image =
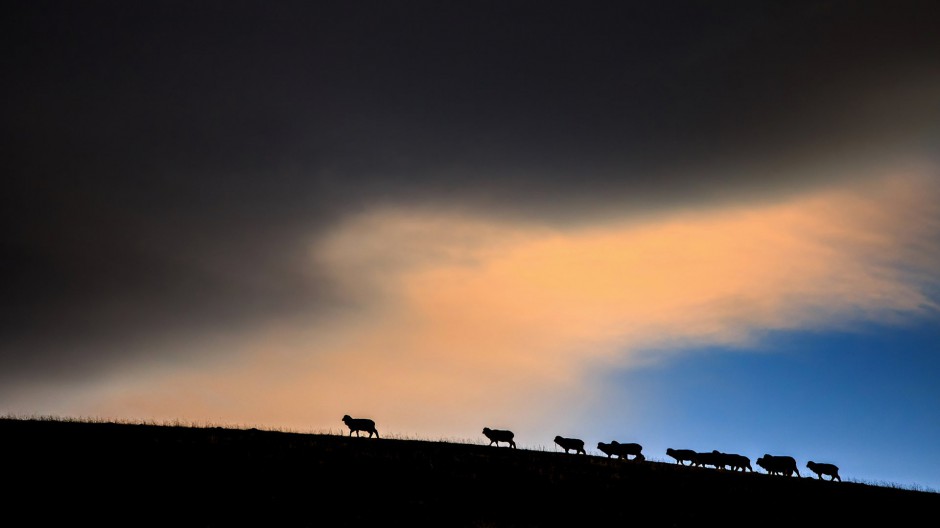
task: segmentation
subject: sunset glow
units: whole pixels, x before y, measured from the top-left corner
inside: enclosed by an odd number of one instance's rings
[[[384,439],[419,438],[485,443],[481,428],[511,429],[520,448],[554,450],[553,437],[583,437],[590,455],[599,441],[641,442],[648,461],[662,460],[670,447],[758,456],[773,452],[840,465],[843,478],[940,488],[940,134],[939,3],[826,0],[801,2],[348,2],[127,2],[57,3],[13,0],[5,14],[4,136],[7,140],[0,267],[0,415],[227,425],[349,435],[341,416],[373,418]]]
[[[898,316],[937,309],[924,292],[924,274],[940,260],[922,241],[938,234],[932,181],[920,175],[902,175],[866,182],[855,189],[832,189],[780,203],[684,212],[656,218],[639,218],[568,230],[528,225],[498,224],[481,219],[428,211],[386,210],[351,219],[312,248],[311,257],[327,264],[339,284],[350,284],[361,310],[324,320],[296,318],[240,338],[237,355],[229,355],[223,364],[190,365],[136,380],[133,386],[107,387],[83,408],[63,402],[63,412],[86,414],[93,408],[115,416],[155,416],[270,424],[299,429],[335,429],[338,409],[355,409],[381,416],[386,428],[419,436],[474,436],[479,424],[497,419],[535,429],[566,403],[565,391],[602,400],[605,387],[589,377],[600,364],[627,370],[660,361],[681,361],[683,349],[714,345],[759,349],[765,331],[846,328],[864,321],[890,321]]]

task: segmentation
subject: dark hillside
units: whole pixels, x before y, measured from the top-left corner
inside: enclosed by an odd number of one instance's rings
[[[15,518],[24,513],[29,525],[83,524],[134,526],[150,525],[171,526],[412,526],[513,527],[613,525],[684,526],[867,525],[875,518],[895,526],[914,525],[935,517],[940,505],[940,494],[886,487],[684,467],[658,462],[635,462],[591,456],[442,442],[364,438],[237,429],[0,419],[0,446],[4,455],[5,515]]]

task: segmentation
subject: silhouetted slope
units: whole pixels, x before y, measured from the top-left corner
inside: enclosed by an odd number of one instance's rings
[[[525,527],[628,523],[644,526],[756,526],[805,524],[868,525],[874,519],[890,519],[892,525],[914,524],[933,517],[940,506],[940,494],[868,485],[684,467],[662,462],[632,462],[601,457],[441,442],[363,438],[232,429],[0,419],[0,448],[9,462],[3,472],[14,490],[6,495],[8,511],[26,512],[37,524],[93,522],[97,525],[248,526],[321,526],[331,522],[348,526],[458,526]]]

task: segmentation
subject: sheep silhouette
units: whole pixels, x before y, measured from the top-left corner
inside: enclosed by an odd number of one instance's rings
[[[740,454],[726,453],[715,450],[711,452],[699,452],[689,449],[680,449],[666,448],[666,454],[674,459],[677,464],[685,466],[684,461],[689,461],[691,466],[711,466],[717,469],[729,468],[733,471],[752,471],[749,458]],[[756,460],[756,464],[772,475],[801,476],[794,458],[787,456],[776,456],[765,454]],[[647,458],[642,453],[642,445],[635,443],[622,444],[615,440],[609,443],[599,442],[596,447],[610,458],[614,457],[627,460],[632,455],[634,461],[643,461]],[[367,418],[352,418],[348,414],[343,416],[342,420],[349,429],[349,436],[355,435],[360,438],[360,432],[369,433],[369,438],[380,437],[374,421]],[[490,441],[489,445],[499,446],[501,442],[507,443],[510,448],[516,449],[513,431],[484,427],[482,432]],[[806,467],[816,474],[819,480],[828,475],[830,481],[841,480],[838,467],[833,464],[808,461]],[[583,440],[576,438],[568,438],[556,435],[553,442],[565,450],[565,453],[586,454]]]
[[[508,443],[510,448],[516,448],[516,445],[514,441],[514,434],[512,431],[506,430],[491,429],[484,426],[483,433],[491,442],[487,445],[492,445],[495,443],[498,448],[500,442],[504,442]]]
[[[601,442],[597,443],[597,448],[601,451],[606,454],[608,458],[615,457],[626,460],[632,455],[634,461],[642,461],[646,459],[642,452],[642,446],[637,443],[621,443],[614,440],[609,443]]]
[[[841,483],[841,479],[838,473],[839,468],[833,464],[827,463],[818,463],[813,461],[809,461],[806,466],[812,471],[817,474],[818,479],[822,479],[823,475],[827,475],[830,476],[830,481],[835,480],[839,480]]]
[[[688,449],[679,449],[667,448],[666,453],[669,456],[675,459],[677,464],[684,465],[684,461],[689,461],[691,465],[695,465],[695,459],[697,454],[694,450]]]
[[[696,452],[692,459],[692,465],[697,466],[706,467],[710,466],[716,469],[720,469],[724,467],[724,461],[721,453],[715,450],[711,452]]]
[[[715,456],[714,460],[719,464],[720,469],[729,468],[733,471],[739,470],[743,472],[749,471],[753,472],[749,458],[739,454],[725,453],[715,450],[711,453]]]
[[[574,450],[576,454],[586,454],[584,447],[584,440],[573,438],[567,438],[559,436],[555,436],[554,442],[561,447],[564,448],[567,454],[570,450]]]
[[[359,432],[361,431],[369,433],[369,438],[372,438],[373,434],[379,439],[379,434],[376,428],[374,420],[363,418],[352,418],[348,415],[344,415],[342,420],[350,430],[349,436],[352,436],[353,432],[355,432],[357,437],[360,436]]]
[[[771,475],[781,475],[792,476],[794,472],[798,477],[801,476],[799,472],[794,458],[787,456],[776,456],[765,454],[756,460],[756,464],[764,469]]]

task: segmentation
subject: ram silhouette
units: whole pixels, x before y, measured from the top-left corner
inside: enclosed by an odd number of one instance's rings
[[[642,446],[637,443],[621,443],[614,440],[609,443],[601,442],[597,443],[597,448],[602,452],[606,454],[608,458],[615,457],[626,460],[632,455],[634,461],[642,461],[646,459],[642,452]]]
[[[789,456],[774,456],[766,454],[756,460],[756,464],[772,475],[781,475],[792,476],[795,472],[797,476],[801,476],[799,472],[794,458]]]
[[[353,432],[355,432],[357,437],[360,437],[359,431],[368,432],[370,439],[374,434],[377,439],[379,435],[373,420],[364,418],[352,418],[348,415],[344,415],[342,420],[350,430],[349,436],[352,436]]]
[[[570,450],[574,450],[576,454],[586,454],[583,440],[575,438],[567,438],[560,436],[556,436],[553,441],[561,447],[564,448],[567,454]]]
[[[839,468],[833,464],[827,463],[818,463],[813,461],[809,461],[806,466],[817,475],[817,477],[821,480],[824,474],[830,476],[830,481],[835,480],[842,481],[838,473]]]
[[[491,442],[487,445],[492,445],[495,443],[498,448],[500,442],[504,442],[508,443],[510,448],[516,448],[516,445],[514,441],[514,432],[507,430],[491,429],[487,427],[484,427],[482,432]]]

